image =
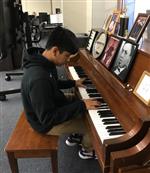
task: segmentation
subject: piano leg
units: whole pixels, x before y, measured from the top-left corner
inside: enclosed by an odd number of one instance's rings
[[[146,166],[142,167],[141,166],[133,165],[134,166],[124,167],[119,169],[119,173],[149,173],[150,171],[150,166]]]
[[[149,166],[149,169],[150,167],[150,140],[149,142],[150,136],[150,128],[147,133],[143,139],[136,145],[132,147],[125,150],[118,151],[116,152],[112,152],[111,155],[110,169],[110,173],[127,173],[129,172],[123,172],[123,169],[125,169],[125,167],[134,166],[132,165],[137,165],[139,167],[144,169],[145,166]],[[144,172],[146,173],[150,173],[150,169],[149,170],[149,172]],[[122,169],[122,172],[121,171]]]

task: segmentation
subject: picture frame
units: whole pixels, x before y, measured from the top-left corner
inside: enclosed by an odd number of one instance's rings
[[[107,30],[108,34],[110,34],[110,35],[115,33],[116,27],[118,26],[120,15],[120,11],[116,10],[115,9],[111,17]]]
[[[105,32],[107,32],[109,26],[112,16],[112,14],[111,14],[105,19],[104,23],[103,27],[102,27]]]
[[[107,33],[103,31],[99,33],[96,38],[93,45],[92,54],[94,58],[99,58],[103,52],[104,49],[107,41]]]
[[[96,37],[99,32],[97,30],[93,29],[91,29],[90,33],[87,44],[86,49],[87,50],[91,53],[92,51],[93,45]]]
[[[115,57],[115,59],[111,68],[111,71],[120,81],[125,82],[129,73],[134,62],[135,56],[137,52],[138,46],[139,45],[129,40],[123,39],[122,40],[122,41],[118,51]]]
[[[139,13],[133,25],[133,27],[132,27],[130,32],[128,36],[128,39],[134,41],[136,43],[138,43],[144,31],[150,20],[150,15],[145,13]]]
[[[150,40],[150,22],[149,20],[146,31],[147,39]],[[146,14],[150,15],[150,10],[146,10]]]
[[[118,49],[121,42],[120,38],[115,36],[110,36],[107,42],[107,44],[105,48],[104,52],[100,61],[105,67],[109,69],[114,59],[116,53]]]
[[[140,100],[148,106],[150,106],[150,72],[144,71],[141,76],[133,92]]]

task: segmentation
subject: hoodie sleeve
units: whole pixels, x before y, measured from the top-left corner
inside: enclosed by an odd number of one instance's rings
[[[30,91],[30,98],[33,109],[35,112],[37,116],[39,122],[43,127],[44,128],[52,127],[54,125],[59,124],[63,122],[73,118],[74,117],[81,116],[85,114],[86,108],[85,104],[82,100],[78,100],[72,103],[65,105],[61,107],[57,107],[54,100],[53,88],[48,80],[37,80],[33,85],[33,86]]]
[[[57,85],[59,89],[66,89],[70,88],[75,87],[75,80],[57,80]]]

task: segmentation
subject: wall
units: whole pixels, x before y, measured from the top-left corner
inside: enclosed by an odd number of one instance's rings
[[[77,1],[72,0],[68,1],[69,0],[64,0],[63,3],[64,24],[66,27],[70,27],[74,32],[88,32],[92,29],[90,28],[99,28],[104,25],[103,24],[105,19],[117,6],[117,0],[112,0],[114,1],[108,0],[110,1],[106,0],[75,0]]]
[[[51,1],[49,0],[22,0],[23,11],[26,12],[24,11],[28,11],[29,14],[33,14],[31,13],[36,12],[38,14],[40,12],[48,12],[46,13],[51,14]],[[55,8],[61,8],[62,3],[61,1],[63,0],[53,0],[53,13],[55,13]]]
[[[64,26],[69,28],[73,31],[77,33],[80,32],[84,32],[86,31],[87,15],[86,17],[87,12],[87,8],[86,8],[87,6],[86,2],[88,1],[84,0],[73,0],[67,1],[69,0],[64,0],[63,2],[63,6],[64,22]]]
[[[92,27],[94,28],[98,28],[102,26],[103,26],[105,20],[110,13],[112,13],[113,10],[116,9],[117,5],[117,0],[93,0],[92,3]]]
[[[53,3],[53,13],[56,13],[56,8],[60,8],[62,12],[62,4],[63,0],[53,0],[52,3],[53,1],[52,5]]]
[[[148,1],[145,3],[144,4],[143,0],[136,0],[135,3],[135,11],[134,16],[135,20],[136,18],[139,12],[140,13],[146,13],[146,10],[150,10],[150,1]]]
[[[98,28],[102,26],[107,15],[115,9],[117,5],[117,0],[52,0],[53,4],[53,11],[55,14],[55,8],[60,8],[63,13],[64,22],[64,26],[70,29],[76,33],[83,33],[88,32],[93,28]],[[50,0],[22,0],[23,10],[24,11],[28,11],[30,15],[34,11],[38,12],[42,12],[47,11],[45,12],[51,13],[51,5]]]

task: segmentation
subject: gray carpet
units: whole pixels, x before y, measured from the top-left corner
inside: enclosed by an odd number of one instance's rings
[[[78,154],[79,146],[69,147],[65,145],[65,141],[67,137],[68,136],[61,136],[59,140],[59,145],[60,147],[58,149],[58,156],[59,160],[58,161],[59,169],[59,173],[101,173],[100,167],[97,160],[91,159],[93,160],[84,160],[79,158]]]

